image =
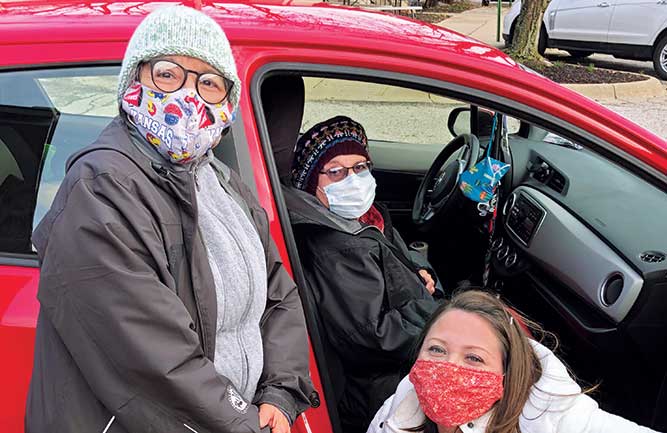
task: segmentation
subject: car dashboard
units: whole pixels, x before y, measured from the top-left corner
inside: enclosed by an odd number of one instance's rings
[[[627,170],[579,146],[561,146],[539,139],[530,139],[514,136],[509,140],[513,168],[510,193],[504,199],[501,215],[504,235],[497,238],[492,246],[496,268],[507,275],[529,270],[529,264],[535,265],[569,289],[572,294],[606,318],[612,326],[625,320],[640,297],[642,290],[649,290],[652,282],[663,279],[667,273],[664,249],[667,243],[667,204],[664,193]]]

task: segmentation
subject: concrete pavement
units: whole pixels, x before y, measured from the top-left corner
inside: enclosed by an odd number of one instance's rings
[[[496,41],[497,31],[497,4],[492,4],[491,6],[472,9],[461,13],[456,14],[437,24],[441,26],[476,39],[494,47],[500,48],[504,47],[504,42],[502,39],[502,19],[510,8],[504,4],[502,8],[500,41]]]

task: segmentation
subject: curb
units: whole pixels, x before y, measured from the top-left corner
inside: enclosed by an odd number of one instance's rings
[[[560,84],[585,96],[597,101],[613,101],[617,100],[638,101],[660,96],[667,96],[667,88],[657,79],[653,77],[648,77],[648,79],[634,82],[610,84]]]
[[[306,78],[305,83],[307,100],[316,101],[323,101],[330,100],[354,102],[426,103],[448,105],[452,104],[453,100],[440,96],[406,88],[388,87],[380,84],[353,82],[316,78]],[[662,96],[667,96],[667,87],[654,77],[647,77],[648,79],[634,82],[610,84],[560,84],[597,102],[611,102],[619,100],[630,101],[643,101],[650,98]]]

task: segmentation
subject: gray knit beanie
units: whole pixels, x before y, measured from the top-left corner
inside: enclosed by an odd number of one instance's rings
[[[228,98],[235,112],[238,105],[241,85],[237,74],[236,67],[229,42],[222,28],[211,18],[199,11],[185,6],[170,6],[159,8],[146,16],[133,33],[126,50],[119,76],[118,91],[118,102],[121,102],[124,94],[135,78],[139,63],[161,56],[170,55],[182,55],[199,59],[209,64],[234,83]]]

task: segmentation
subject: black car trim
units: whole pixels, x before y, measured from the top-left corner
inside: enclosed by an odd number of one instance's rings
[[[652,60],[653,47],[648,45],[641,45],[617,43],[596,42],[586,41],[580,41],[561,39],[548,39],[548,47],[566,50],[588,51],[596,53],[610,54],[616,57],[639,60]]]
[[[4,253],[0,253],[0,266],[13,266],[22,267],[35,268],[39,267],[39,261],[36,254],[24,254]]]
[[[88,67],[92,66],[96,67],[105,66],[110,66],[121,67],[122,58],[118,60],[85,61],[73,62],[38,63],[36,64],[14,65],[6,66],[0,66],[0,72],[15,72],[35,70],[46,71],[57,69],[70,68]]]

